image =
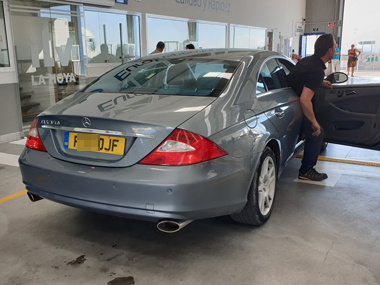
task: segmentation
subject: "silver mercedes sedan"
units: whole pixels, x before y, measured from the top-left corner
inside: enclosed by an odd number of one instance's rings
[[[24,150],[19,159],[22,176],[31,200],[36,201],[42,198],[83,209],[130,218],[156,221],[161,231],[174,232],[194,220],[219,216],[229,215],[236,221],[252,225],[261,225],[267,221],[273,211],[277,180],[287,163],[297,153],[302,114],[298,96],[287,86],[286,76],[294,65],[289,59],[276,52],[238,49],[209,49],[157,54],[145,57],[123,64],[98,78],[84,88],[54,105],[39,115],[32,124]]]

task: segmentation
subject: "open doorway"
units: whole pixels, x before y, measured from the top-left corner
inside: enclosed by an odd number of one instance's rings
[[[355,76],[380,76],[380,24],[377,20],[380,7],[380,1],[376,0],[361,0],[359,6],[357,1],[349,0],[345,0],[342,30],[341,55],[341,64],[344,69],[346,69],[348,51],[352,44],[361,52],[358,59],[355,71]]]

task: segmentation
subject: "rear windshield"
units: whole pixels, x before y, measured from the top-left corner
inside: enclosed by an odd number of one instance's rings
[[[208,59],[190,58],[170,60],[154,58],[130,62],[116,68],[105,74],[86,87],[83,91],[88,92],[96,92],[119,93],[171,95],[206,96],[212,96],[217,97],[223,90],[237,66],[239,62]]]

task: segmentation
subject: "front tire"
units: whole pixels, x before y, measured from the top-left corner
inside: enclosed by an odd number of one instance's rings
[[[259,226],[265,223],[269,218],[273,209],[276,190],[277,176],[277,168],[275,156],[271,148],[266,147],[260,159],[260,163],[255,172],[251,186],[248,195],[248,200],[246,206],[238,213],[232,214],[231,218],[237,222],[252,225]]]

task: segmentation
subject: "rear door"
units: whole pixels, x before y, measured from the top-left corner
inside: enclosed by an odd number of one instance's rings
[[[333,90],[320,88],[315,95],[315,111],[317,119],[325,131],[325,140],[329,142],[372,149],[380,149],[380,83],[356,84],[345,84],[335,84]]]
[[[300,133],[302,112],[298,97],[288,85],[287,87],[286,76],[289,72],[288,66],[293,64],[286,62],[288,60],[271,58],[264,63],[261,68],[258,81],[256,87],[256,92],[257,98],[262,108],[267,111],[265,113],[278,131],[278,135],[281,142],[281,152],[283,157],[281,166],[285,166],[288,160],[293,157],[296,144]]]

